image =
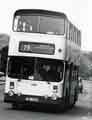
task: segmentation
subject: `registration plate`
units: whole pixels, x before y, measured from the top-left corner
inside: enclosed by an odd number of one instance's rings
[[[27,101],[38,102],[40,100],[38,98],[28,97],[24,99]]]

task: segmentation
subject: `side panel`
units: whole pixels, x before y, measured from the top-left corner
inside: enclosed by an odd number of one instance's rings
[[[78,96],[78,67],[73,65],[73,64],[70,65],[66,63],[65,77],[64,86],[64,90],[63,88],[64,93],[64,97],[65,99],[68,103],[69,104],[73,105],[77,100]]]

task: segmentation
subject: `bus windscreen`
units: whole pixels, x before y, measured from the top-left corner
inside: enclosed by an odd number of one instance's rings
[[[59,60],[55,60],[43,58],[27,57],[29,58],[25,57],[10,57],[8,63],[8,77],[10,77],[14,79],[29,80],[41,81],[58,82],[62,80],[63,78],[64,63],[63,62]]]

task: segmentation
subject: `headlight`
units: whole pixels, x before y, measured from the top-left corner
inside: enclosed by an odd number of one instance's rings
[[[45,95],[44,98],[47,99],[48,97],[48,95]]]
[[[13,91],[9,91],[8,94],[9,96],[13,96],[14,94],[14,92]]]
[[[54,85],[53,88],[53,92],[56,93],[58,92],[58,86]]]
[[[54,94],[51,96],[52,100],[56,100],[57,99],[57,95],[55,94]]]
[[[23,94],[21,93],[17,93],[18,96],[21,96]]]

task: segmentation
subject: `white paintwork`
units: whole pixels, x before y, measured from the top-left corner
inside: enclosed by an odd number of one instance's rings
[[[55,82],[50,82],[50,84],[48,84],[48,82],[37,81],[27,80],[22,80],[19,82],[18,83],[18,79],[14,79],[6,77],[8,78],[5,79],[7,79],[5,87],[5,93],[8,93],[10,90],[10,82],[14,82],[14,87],[15,85],[14,89],[11,90],[13,90],[15,94],[20,94],[20,93],[24,95],[32,95],[43,96],[47,96],[51,97],[53,94],[54,93],[53,86],[56,85],[58,86],[58,92],[55,94],[59,97],[62,97],[62,92],[61,94],[62,90],[62,82],[59,83]]]
[[[63,36],[50,35],[44,34],[26,33],[20,33],[16,32],[18,33],[13,33],[11,36],[9,46],[9,56],[26,56],[31,57],[29,56],[38,57],[42,57],[46,58],[59,59],[64,60],[65,58],[65,47],[66,49],[65,44],[65,37]],[[19,41],[33,42],[46,43],[55,44],[55,54],[53,55],[40,54],[32,53],[26,53],[20,52],[18,51],[19,47]],[[59,49],[63,50],[60,52],[58,52]]]

